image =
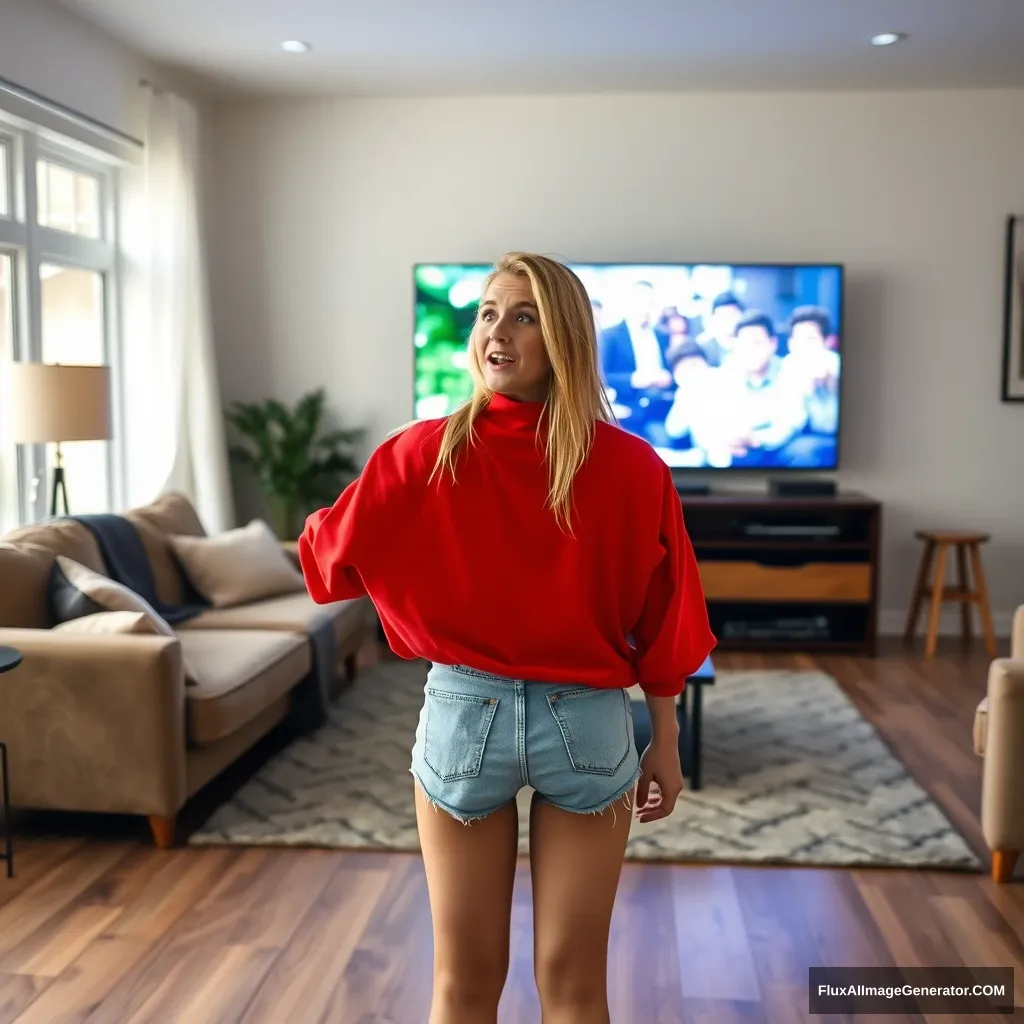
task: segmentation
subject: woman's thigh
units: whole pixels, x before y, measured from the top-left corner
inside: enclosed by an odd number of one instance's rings
[[[517,855],[519,823],[515,802],[481,819],[465,825],[428,801],[417,783],[416,790],[417,821],[429,895],[434,937],[434,970],[437,977],[462,985],[478,985],[499,994],[508,967],[511,908]]]
[[[507,967],[512,893],[518,843],[519,820],[515,797],[522,786],[514,683],[461,668],[433,666],[429,672],[410,767],[416,782],[417,823],[427,879],[435,939],[435,974],[438,982],[471,995],[499,994]]]
[[[531,809],[530,831],[534,918],[534,955],[536,978],[543,1006],[551,1013],[573,1008],[587,1020],[604,1020],[607,1009],[607,959],[611,921],[631,824],[630,808],[617,806],[598,814],[582,814],[564,811],[536,796]]]

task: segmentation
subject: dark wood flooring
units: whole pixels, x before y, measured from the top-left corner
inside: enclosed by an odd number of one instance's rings
[[[152,849],[144,822],[32,816],[19,819],[15,880],[0,879],[0,1024],[171,1024],[316,1024],[425,1023],[431,985],[431,924],[421,862],[414,855],[258,849]],[[808,1013],[808,966],[1012,966],[1024,988],[1024,889],[1019,882],[996,886],[986,875],[949,872],[630,864],[625,869],[613,929],[609,990],[615,1024],[789,1022],[814,1019],[881,1021],[925,1020],[915,1016],[811,1018]],[[987,863],[979,826],[980,763],[972,751],[971,726],[975,706],[984,692],[988,658],[951,647],[930,663],[891,644],[879,658],[720,655],[720,667],[816,667],[833,674]],[[512,965],[502,1005],[502,1022],[528,1024],[541,1020],[532,977],[528,867],[523,863],[513,916]],[[219,797],[215,792],[197,800],[184,822],[199,820]],[[272,741],[221,785],[234,785],[272,748]]]

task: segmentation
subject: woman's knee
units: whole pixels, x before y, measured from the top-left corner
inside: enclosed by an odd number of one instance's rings
[[[574,948],[566,947],[548,950],[538,950],[535,957],[535,977],[542,1005],[548,1009],[573,1007],[581,1009],[604,1006],[607,1000],[606,959],[596,950],[587,950],[587,943]]]
[[[499,962],[475,959],[455,965],[437,964],[434,975],[434,1001],[451,1010],[461,1010],[468,1014],[492,1009],[496,1012],[506,980],[509,961]]]

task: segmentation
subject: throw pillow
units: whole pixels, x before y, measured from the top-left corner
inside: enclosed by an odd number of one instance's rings
[[[55,559],[49,582],[48,599],[55,630],[65,626],[70,632],[107,632],[104,628],[71,627],[70,623],[88,618],[100,619],[107,613],[130,613],[144,618],[153,634],[176,637],[175,631],[146,600],[123,585],[64,556],[58,555]],[[186,661],[184,668],[186,685],[195,685],[197,678]],[[144,632],[140,627],[126,632]]]
[[[60,623],[105,611],[124,611],[141,613],[150,619],[157,634],[175,637],[174,630],[145,599],[121,584],[62,555],[55,558],[49,586],[49,597],[53,620]]]
[[[125,611],[103,611],[60,622],[54,627],[54,631],[79,634],[142,634],[157,635],[158,631],[152,619],[143,612]]]
[[[171,536],[169,540],[179,562],[194,588],[215,608],[231,607],[266,598],[305,591],[305,583],[302,575],[285,553],[280,542],[266,523],[260,520],[253,520],[246,526],[226,531],[211,537]]]

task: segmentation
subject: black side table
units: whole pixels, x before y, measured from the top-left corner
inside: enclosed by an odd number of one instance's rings
[[[12,833],[7,752],[6,744],[0,740],[0,774],[2,774],[2,807],[4,827],[4,853],[0,856],[0,860],[6,861],[7,867],[7,877],[12,878],[14,874],[13,867],[13,854]],[[21,653],[15,649],[10,647],[0,646],[0,674],[17,668],[23,660]]]

